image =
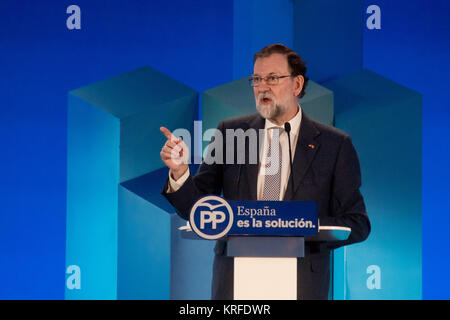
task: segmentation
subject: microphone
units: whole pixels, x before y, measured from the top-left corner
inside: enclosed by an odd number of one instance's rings
[[[284,127],[285,131],[286,131],[288,136],[289,154],[290,172],[291,170],[290,175],[292,191],[292,199],[294,195],[294,178],[293,174],[294,174],[293,170],[292,155],[291,145],[290,136],[291,127],[289,122],[285,122]]]

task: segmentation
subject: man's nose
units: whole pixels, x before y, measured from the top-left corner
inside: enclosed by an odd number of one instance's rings
[[[257,88],[259,94],[260,93],[264,93],[270,91],[270,86],[267,85],[265,81],[261,81]]]

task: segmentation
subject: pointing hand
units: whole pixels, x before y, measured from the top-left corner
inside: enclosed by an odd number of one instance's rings
[[[162,160],[170,169],[170,173],[173,179],[177,180],[187,171],[188,167],[189,154],[189,150],[187,146],[181,138],[176,138],[168,129],[164,127],[160,127],[160,131],[166,136],[167,140],[161,150],[160,155]]]

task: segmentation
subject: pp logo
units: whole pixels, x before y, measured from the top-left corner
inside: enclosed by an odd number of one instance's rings
[[[190,213],[190,224],[192,228],[196,233],[196,234],[205,239],[212,240],[218,239],[226,235],[233,225],[233,212],[231,207],[228,202],[217,196],[211,195],[199,199],[193,206]]]

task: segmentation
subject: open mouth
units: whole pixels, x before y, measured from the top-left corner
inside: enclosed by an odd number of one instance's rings
[[[265,97],[261,99],[261,102],[266,104],[272,102],[272,99],[268,98],[269,97]]]

